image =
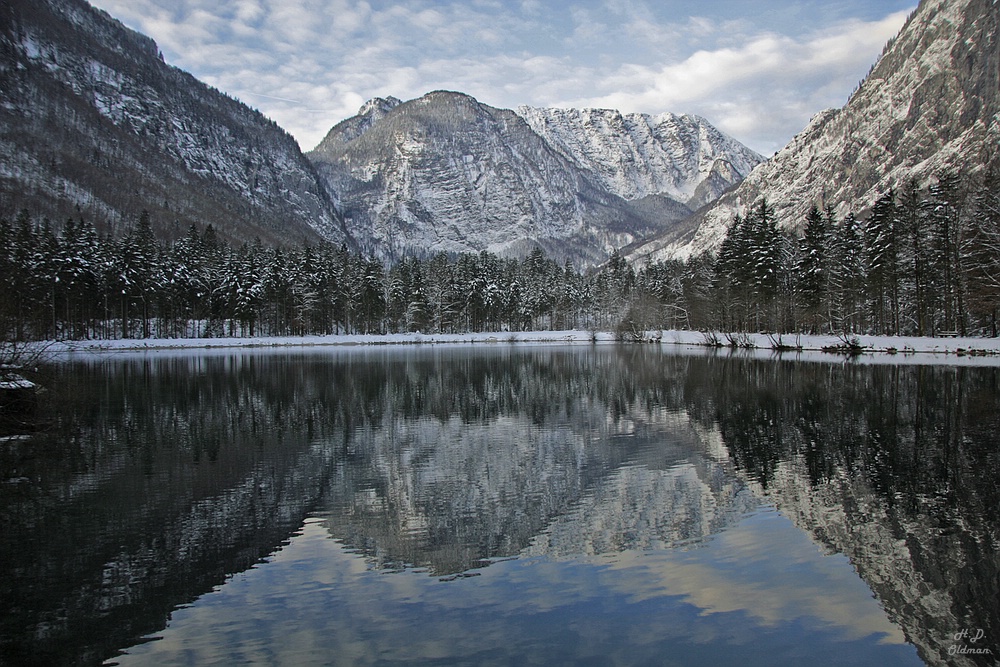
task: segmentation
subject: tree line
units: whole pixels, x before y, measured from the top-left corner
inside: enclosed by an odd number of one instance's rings
[[[864,222],[851,213],[838,221],[830,208],[822,210],[814,206],[803,221],[801,236],[792,238],[779,233],[772,209],[762,200],[745,216],[735,218],[716,258],[710,291],[715,295],[714,325],[724,330],[794,332],[838,332],[928,336],[948,334],[997,336],[1000,295],[1000,178],[990,176],[981,187],[968,188],[953,174],[943,174],[921,188],[915,180],[878,198]]]
[[[954,176],[942,176],[924,187],[915,183],[880,197],[864,221],[851,213],[838,220],[831,208],[812,207],[796,236],[780,231],[771,204],[762,200],[732,222],[718,252],[634,268],[617,252],[598,270],[582,271],[549,258],[539,248],[520,260],[487,253],[411,257],[390,265],[327,243],[295,247],[266,246],[258,240],[237,246],[222,239],[212,226],[192,227],[175,242],[158,241],[145,211],[131,228],[117,236],[99,234],[90,222],[70,219],[58,227],[23,210],[14,220],[0,219],[0,334],[6,340],[149,338],[421,332],[430,333],[579,329],[616,330],[626,339],[652,329],[918,335],[997,335],[1000,294],[1000,188],[983,186],[970,193]]]
[[[612,284],[612,272],[589,276],[557,263],[537,249],[522,260],[499,257],[489,253],[448,255],[406,259],[390,266],[329,243],[289,248],[265,245],[258,240],[236,246],[222,239],[211,224],[201,230],[192,225],[185,236],[167,244],[156,240],[148,214],[143,213],[133,227],[119,236],[101,235],[90,222],[69,219],[57,230],[48,220],[34,221],[28,211],[21,211],[13,223],[0,219],[0,328],[5,340],[250,336],[416,332],[444,333],[593,327],[605,329],[615,326],[610,314],[620,309],[634,283],[634,273]]]

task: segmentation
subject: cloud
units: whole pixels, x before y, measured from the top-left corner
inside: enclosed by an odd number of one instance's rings
[[[681,61],[657,66],[627,63],[608,73],[594,87],[607,93],[564,100],[562,105],[610,107],[630,111],[670,110],[697,113],[706,117],[725,131],[767,151],[777,150],[817,112],[825,108],[844,105],[848,93],[875,60],[887,40],[897,33],[908,13],[898,12],[876,22],[848,21],[798,39],[790,36],[768,33],[752,36],[740,45],[697,51]]]
[[[662,660],[664,655],[718,657],[775,649],[808,662],[839,648],[856,660],[917,655],[844,556],[824,556],[809,537],[772,509],[748,517],[738,525],[689,550],[628,551],[597,557],[554,558],[521,556],[478,569],[474,585],[441,581],[418,570],[385,573],[373,571],[367,558],[341,543],[336,523],[310,517],[288,543],[269,558],[172,614],[170,625],[156,633],[156,639],[130,648],[116,660],[124,664],[221,664],[253,661],[286,663],[332,656],[360,664],[393,661],[452,661],[483,654],[487,647],[504,647],[512,656],[524,652],[542,663],[605,656],[608,663]],[[554,638],[549,628],[558,627],[563,636]],[[591,644],[609,638],[612,644]]]
[[[294,135],[305,150],[315,145],[335,123],[353,114],[367,98],[390,95],[408,99],[442,87],[459,90],[495,106],[592,106],[620,108],[624,111],[696,113],[765,154],[781,147],[821,109],[840,105],[905,18],[905,11],[873,20],[841,20],[804,35],[790,35],[784,30],[759,28],[750,12],[735,16],[732,2],[709,16],[715,5],[667,6],[635,0],[574,0],[563,5],[526,0],[518,3],[489,1],[455,2],[360,0],[95,0],[109,13],[157,40],[168,61],[261,110]]]

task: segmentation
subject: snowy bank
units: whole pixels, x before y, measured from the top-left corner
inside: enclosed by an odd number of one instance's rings
[[[47,351],[54,353],[70,352],[133,351],[137,350],[293,347],[459,344],[507,344],[512,343],[557,344],[615,342],[614,334],[588,331],[534,331],[527,332],[472,333],[454,334],[423,334],[419,333],[391,334],[264,337],[234,337],[175,339],[136,339],[53,341],[43,343]]]
[[[735,345],[749,349],[822,351],[843,346],[846,342],[843,337],[835,335],[817,335],[748,333],[732,334],[689,331],[655,331],[646,333],[646,340],[659,340],[663,343],[690,345],[708,345],[711,339],[717,340],[724,347]],[[860,335],[848,336],[850,342],[856,342],[861,353],[911,354],[1000,355],[1000,338],[951,337],[945,338]]]
[[[40,344],[50,353],[138,351],[147,350],[213,350],[229,348],[258,348],[391,345],[572,344],[612,343],[616,341],[615,333],[570,330],[566,331],[500,332],[491,333],[351,335],[169,339],[129,339],[73,341],[53,341]],[[833,335],[730,334],[689,331],[665,330],[644,332],[643,342],[664,345],[735,348],[773,353],[822,352],[826,355],[845,345],[845,338]],[[856,346],[854,352],[862,356],[878,355],[895,356],[901,359],[913,355],[996,358],[1000,365],[1000,339],[961,337],[948,338],[871,336],[859,334],[848,339]]]

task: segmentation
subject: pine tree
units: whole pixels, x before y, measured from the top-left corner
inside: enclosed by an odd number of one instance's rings
[[[960,264],[962,202],[963,198],[958,179],[954,174],[941,174],[929,190],[930,226],[933,257],[933,270],[939,281],[941,302],[940,328],[945,331],[965,332],[964,309],[964,288]]]
[[[871,216],[865,226],[864,235],[868,282],[868,297],[873,326],[876,332],[885,335],[897,335],[899,331],[899,238],[897,227],[897,207],[894,193],[891,191],[878,199],[873,208]]]
[[[14,256],[14,236],[13,229],[9,221],[5,218],[0,217],[0,342],[8,343],[15,339],[15,329],[17,325],[17,315],[14,300],[15,261]]]
[[[711,300],[711,291],[715,262],[715,258],[707,253],[690,258],[686,263],[681,278],[682,298],[678,305],[681,314],[684,318],[683,328],[694,330],[706,329],[713,326]]]
[[[330,315],[333,333],[350,332],[351,305],[353,284],[351,278],[351,255],[345,245],[336,248],[331,244],[325,244],[322,249],[320,270],[325,290],[328,294]]]
[[[99,299],[99,270],[95,259],[98,255],[98,235],[92,223],[81,219],[76,228],[76,235],[67,241],[67,249],[71,256],[71,281],[70,290],[72,297],[78,305],[81,336],[89,336],[92,328],[92,321],[96,318]]]
[[[478,274],[477,281],[479,285],[477,289],[480,295],[483,311],[483,321],[481,326],[486,330],[501,330],[505,315],[506,289],[504,271],[501,261],[495,256],[483,250],[478,256]]]
[[[866,325],[864,302],[864,294],[867,277],[864,242],[862,227],[853,213],[849,213],[834,232],[832,247],[831,287],[833,294],[834,324],[843,333],[857,333],[863,331]]]
[[[44,219],[41,228],[37,231],[38,243],[36,247],[34,263],[44,295],[44,315],[39,321],[36,335],[43,338],[54,339],[59,337],[59,310],[64,297],[60,261],[62,250],[60,241],[55,234],[48,219]]]
[[[291,287],[285,253],[281,248],[271,248],[264,261],[263,280],[263,295],[267,324],[270,335],[281,335],[287,333],[291,303]]]
[[[196,226],[192,223],[185,236],[177,240],[165,249],[163,267],[164,287],[159,296],[161,315],[164,318],[168,336],[188,336],[187,321],[193,318],[193,312],[196,301],[197,290],[194,277],[197,272],[197,247],[200,241]]]
[[[21,209],[15,222],[13,232],[13,245],[10,257],[11,272],[6,286],[13,301],[12,308],[14,320],[13,340],[22,341],[38,337],[36,327],[40,314],[43,310],[44,288],[37,265],[38,234],[27,209]]]
[[[410,298],[411,263],[405,259],[392,266],[388,271],[386,293],[387,297],[386,312],[386,319],[389,330],[395,332],[406,330],[405,318]]]
[[[586,291],[583,278],[573,267],[571,263],[567,258],[563,267],[557,307],[561,317],[561,325],[557,328],[574,329],[586,325],[581,323],[581,318],[585,309]]]
[[[932,271],[933,260],[927,240],[928,228],[927,203],[916,181],[910,180],[900,195],[899,208],[900,232],[905,239],[900,248],[901,276],[902,288],[906,294],[903,301],[914,323],[914,333],[920,337],[932,329],[932,313],[934,301],[934,283]]]
[[[370,260],[362,261],[359,267],[362,270],[358,296],[359,313],[360,315],[359,322],[362,333],[384,333],[383,319],[385,313],[386,299],[384,291],[384,268],[380,261]]]
[[[136,225],[114,244],[112,265],[114,289],[118,300],[124,338],[133,336],[132,319],[138,317],[140,325],[139,334],[142,338],[150,338],[153,301],[162,281],[160,266],[160,251],[152,229],[148,212],[143,211]]]
[[[258,335],[257,325],[261,317],[266,291],[265,271],[267,254],[259,238],[251,244],[244,244],[239,251],[231,256],[227,267],[226,276],[228,310],[232,318],[239,322],[243,331],[251,336]]]
[[[521,314],[526,328],[538,329],[543,327],[552,328],[552,313],[556,300],[553,288],[553,279],[558,271],[558,266],[549,260],[541,249],[537,247],[522,261],[520,282],[522,286],[521,301]],[[613,281],[620,280],[630,284],[634,277],[631,273],[631,268],[621,259],[614,268],[608,267]]]
[[[778,328],[780,317],[776,308],[780,292],[785,283],[784,271],[786,254],[782,236],[772,209],[764,198],[753,209],[747,219],[747,259],[750,267],[750,289],[751,293],[750,312],[752,318],[751,329],[760,329],[765,328],[771,330]]]
[[[429,323],[426,287],[423,275],[422,262],[412,259],[409,278],[408,297],[404,320],[405,331],[412,332],[426,331]]]
[[[322,326],[320,321],[321,305],[317,263],[312,247],[307,245],[293,253],[290,258],[290,276],[289,280],[291,297],[290,325],[293,335],[304,335],[315,332]],[[384,290],[380,279],[380,293]]]
[[[134,236],[134,248],[136,253],[135,280],[134,288],[139,306],[142,337],[147,339],[151,334],[151,328],[152,308],[155,302],[155,296],[162,284],[162,277],[160,260],[161,256],[161,251],[153,231],[148,211],[142,210],[136,228],[130,236]]]
[[[427,264],[428,297],[433,331],[442,333],[455,331],[455,323],[458,310],[458,301],[457,286],[454,280],[452,267],[445,253],[438,253]]]
[[[715,296],[716,310],[714,318],[722,330],[736,329],[739,319],[737,314],[738,294],[742,286],[741,273],[744,263],[740,258],[745,257],[745,222],[743,217],[737,214],[732,221],[722,242],[714,264],[712,290]]]
[[[486,289],[486,280],[483,274],[483,268],[478,256],[466,253],[459,256],[453,267],[453,275],[459,287],[459,293],[463,295],[459,317],[464,330],[481,331],[487,318]]]
[[[974,212],[968,219],[960,250],[963,280],[967,286],[969,314],[979,320],[986,331],[993,337],[1000,335],[998,318],[1000,306],[1000,170],[995,169],[987,173],[983,185],[975,199]]]
[[[829,319],[829,274],[828,257],[829,235],[828,227],[829,215],[825,216],[815,204],[807,215],[803,238],[799,242],[799,257],[795,267],[797,301],[809,326],[810,331],[816,334]]]
[[[200,273],[198,281],[201,292],[198,309],[200,318],[206,322],[201,335],[208,336],[221,336],[226,305],[225,294],[225,268],[228,256],[232,251],[220,240],[213,224],[208,224],[202,233],[200,244]]]

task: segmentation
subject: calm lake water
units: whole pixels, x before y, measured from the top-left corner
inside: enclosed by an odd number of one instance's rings
[[[761,358],[643,346],[478,346],[129,353],[68,358],[48,369],[42,431],[0,442],[0,665],[410,665],[993,665],[1000,655],[1000,368],[938,365],[865,365],[827,356],[826,361]]]

